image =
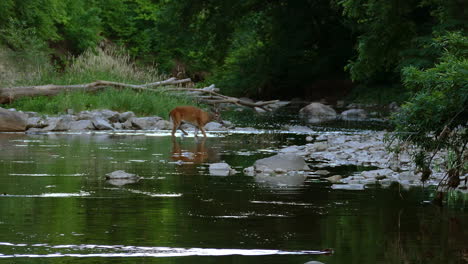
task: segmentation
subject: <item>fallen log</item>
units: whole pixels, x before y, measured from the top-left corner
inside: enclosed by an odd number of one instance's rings
[[[169,78],[169,79],[161,81],[139,85],[107,81],[101,80],[86,84],[68,85],[53,85],[53,84],[37,86],[26,86],[18,87],[0,88],[0,104],[10,103],[15,100],[22,97],[47,96],[53,96],[65,91],[80,91],[92,92],[109,87],[114,87],[119,89],[128,88],[136,90],[140,90],[158,92],[166,91],[181,92],[190,92],[194,93],[189,95],[204,103],[215,105],[226,103],[253,108],[260,108],[266,111],[270,111],[264,106],[278,102],[278,100],[274,100],[262,102],[251,102],[228,96],[218,93],[219,89],[213,85],[203,88],[174,88],[152,89],[159,86],[173,85],[191,82],[191,78],[177,80],[176,78]]]
[[[201,102],[209,104],[216,105],[223,103],[227,103],[254,108],[257,107],[262,109],[266,111],[271,111],[264,107],[268,105],[276,103],[280,100],[274,100],[258,102],[251,102],[247,101],[234,97],[223,95],[213,91],[214,85],[204,88],[199,89],[195,88],[165,88],[161,90],[168,91],[188,91],[195,92],[203,94],[209,94],[209,96],[205,96],[201,95],[200,96],[196,96]]]
[[[188,78],[179,80],[175,78],[169,78],[167,80],[138,85],[106,81],[102,81],[102,80],[86,84],[68,85],[53,85],[53,84],[37,86],[27,86],[3,88],[0,88],[0,103],[10,103],[15,100],[22,97],[45,96],[52,96],[64,91],[69,91],[82,90],[88,92],[93,92],[108,87],[124,88],[126,87],[137,90],[152,90],[149,88],[166,85],[172,85],[184,83],[192,81]]]

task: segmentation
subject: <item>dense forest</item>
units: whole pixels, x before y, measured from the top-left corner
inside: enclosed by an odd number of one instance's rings
[[[341,96],[347,93],[352,87],[360,84],[384,90],[400,84],[407,67],[426,69],[432,67],[443,55],[447,42],[452,40],[466,46],[466,3],[462,0],[421,0],[399,1],[351,0],[332,1],[319,0],[277,1],[254,0],[242,1],[184,0],[180,1],[120,0],[5,0],[0,2],[0,45],[27,56],[43,54],[60,70],[67,66],[70,54],[76,56],[87,50],[109,43],[124,46],[139,63],[156,63],[160,71],[179,77],[189,77],[198,82],[215,83],[232,95],[271,98],[307,97],[314,100],[333,95]]]

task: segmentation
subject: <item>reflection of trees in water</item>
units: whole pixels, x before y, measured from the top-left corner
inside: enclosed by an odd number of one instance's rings
[[[395,219],[396,234],[390,237],[386,240],[386,244],[385,259],[390,263],[465,263],[468,259],[468,235],[466,232],[466,222],[463,226],[463,216],[447,215],[444,208],[434,207],[421,209],[423,211],[409,217],[404,214],[408,214],[408,210],[401,209]]]

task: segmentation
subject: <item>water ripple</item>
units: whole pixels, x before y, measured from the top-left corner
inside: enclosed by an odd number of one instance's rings
[[[162,247],[125,246],[123,245],[95,245],[91,244],[71,245],[27,244],[17,244],[6,242],[0,242],[0,246],[13,247],[28,247],[33,250],[39,248],[44,248],[54,252],[43,254],[0,254],[0,258],[41,258],[64,257],[76,257],[80,258],[89,257],[171,257],[194,256],[227,256],[231,255],[252,256],[277,255],[308,255],[331,254],[332,250],[312,250],[290,251],[271,249],[234,249],[212,248],[184,248]],[[68,253],[57,252],[57,249],[66,249]]]

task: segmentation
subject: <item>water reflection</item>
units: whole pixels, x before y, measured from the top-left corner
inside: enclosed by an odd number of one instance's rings
[[[192,174],[197,173],[197,169],[200,164],[209,163],[213,163],[219,161],[220,157],[217,149],[207,144],[207,138],[191,138],[183,139],[171,138],[172,147],[170,157],[173,162],[178,165],[176,169],[180,172],[187,174]]]
[[[304,181],[305,174],[250,177],[240,173],[230,177],[210,177],[207,172],[207,164],[223,161],[240,171],[288,144],[300,144],[287,139],[291,136],[257,135],[230,135],[220,138],[195,139],[189,138],[172,140],[170,136],[150,136],[129,133],[125,135],[0,135],[0,258],[17,258],[4,261],[31,263],[49,263],[79,262],[78,258],[85,257],[85,263],[115,263],[116,259],[125,263],[302,263],[314,260],[329,264],[348,263],[464,263],[468,246],[468,207],[462,198],[454,199],[451,206],[443,208],[421,205],[421,201],[429,200],[431,193],[420,189],[403,190],[370,188],[363,191],[332,190],[329,183],[318,181]],[[142,180],[123,186],[112,186],[105,181],[104,175],[117,170],[122,170],[139,175]],[[307,255],[324,248],[334,248],[334,255]]]

